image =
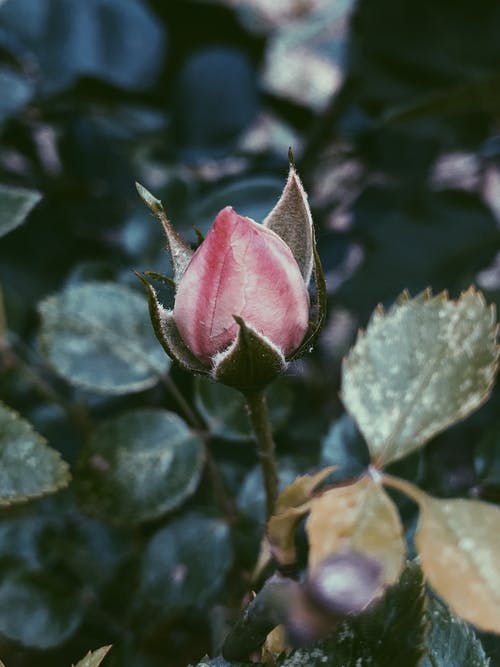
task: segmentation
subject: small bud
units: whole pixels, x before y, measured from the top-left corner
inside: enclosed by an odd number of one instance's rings
[[[215,355],[227,349],[238,335],[237,316],[279,348],[285,356],[294,352],[302,341],[308,328],[309,310],[309,299],[304,281],[290,249],[278,235],[248,218],[240,216],[228,206],[219,213],[208,235],[191,260],[178,286],[174,310],[174,318],[181,335],[192,352],[206,365],[210,365]]]
[[[321,562],[314,570],[306,582],[305,587],[307,594],[313,603],[332,614],[343,615],[359,612],[367,606],[381,590],[382,580],[382,567],[379,562],[358,552],[351,551],[335,554]]]
[[[333,555],[320,563],[301,586],[294,593],[294,599],[290,600],[288,616],[285,622],[288,640],[293,647],[302,647],[324,637],[341,621],[348,615],[362,612],[382,591],[382,567],[378,562],[362,554],[353,551]]]
[[[165,230],[174,274],[173,281],[176,292],[174,309],[170,312],[160,304],[155,290],[146,276],[139,276],[147,289],[151,316],[156,334],[167,353],[187,370],[212,376],[216,380],[247,393],[261,390],[285,369],[287,361],[297,358],[309,350],[319,334],[325,315],[325,285],[320,263],[315,248],[311,217],[305,193],[292,164],[286,187],[279,201],[262,224],[237,214],[231,207],[227,207],[218,214],[211,229],[194,254],[172,227],[166,217],[161,202],[141,186],[137,186],[140,196],[162,223]],[[315,272],[317,315],[311,326],[308,286],[313,268]]]

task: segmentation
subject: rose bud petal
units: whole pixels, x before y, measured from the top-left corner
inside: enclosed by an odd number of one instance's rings
[[[210,365],[214,356],[228,347],[237,335],[239,327],[233,316],[238,316],[281,349],[286,357],[300,346],[308,328],[309,314],[309,299],[305,283],[297,263],[289,247],[277,234],[248,218],[239,215],[230,207],[226,207],[218,215],[206,238],[193,256],[182,277],[177,289],[174,310],[174,319],[180,334],[190,349],[203,363]]]

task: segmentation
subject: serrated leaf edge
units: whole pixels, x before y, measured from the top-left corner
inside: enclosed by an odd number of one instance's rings
[[[61,475],[61,480],[57,484],[51,485],[41,492],[27,495],[20,495],[15,498],[2,498],[0,495],[0,507],[6,507],[44,497],[60,490],[68,485],[72,479],[69,464],[64,460],[59,452],[48,445],[48,441],[40,434],[36,431],[30,422],[23,417],[16,411],[2,401],[0,401],[0,407],[5,410],[14,421],[20,421],[27,430],[28,433],[32,435],[35,442],[46,450],[49,450],[56,460],[58,466],[60,463]]]

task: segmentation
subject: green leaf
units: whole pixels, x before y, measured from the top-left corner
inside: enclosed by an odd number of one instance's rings
[[[265,508],[265,492],[263,483],[261,466],[256,466],[249,471],[241,484],[236,500],[238,509],[244,516],[250,519],[254,522],[264,524],[266,519]],[[281,492],[296,479],[299,473],[296,466],[290,461],[281,461],[278,466],[279,474],[279,486]]]
[[[41,199],[42,195],[36,191],[11,187],[0,184],[0,238],[23,223],[31,211]]]
[[[181,505],[196,490],[204,464],[204,448],[201,439],[193,434],[184,422],[175,414],[160,409],[143,409],[126,413],[99,425],[82,450],[75,475],[78,497],[83,507],[89,511],[118,524],[137,523],[157,518]]]
[[[69,287],[58,294],[47,298],[40,303],[42,346],[49,362],[59,374],[72,384],[88,390],[110,394],[123,394],[143,390],[156,384],[162,374],[167,371],[170,361],[157,344],[151,326],[146,304],[139,294],[125,286],[103,282],[91,282]]]
[[[163,29],[145,3],[134,0],[85,0],[46,0],[33,10],[31,0],[17,0],[0,4],[0,46],[18,61],[31,63],[37,76],[37,83],[45,95],[53,94],[71,86],[82,76],[95,77],[116,87],[132,91],[147,89],[152,85],[161,66],[164,54],[165,36]],[[107,29],[108,25],[115,26],[111,33]]]
[[[496,422],[481,438],[477,445],[475,453],[475,469],[477,474],[481,481],[481,485],[487,486],[500,487],[500,422]]]
[[[372,310],[375,302],[392,303],[406,286],[410,292],[417,294],[430,284],[437,290],[448,288],[454,293],[459,293],[469,279],[490,264],[500,243],[500,234],[493,211],[485,204],[476,192],[468,192],[454,188],[433,192],[426,189],[415,206],[414,198],[397,184],[366,186],[351,209],[353,227],[350,232],[352,239],[362,243],[364,248],[363,262],[336,292],[336,301],[356,313],[362,313],[363,320]],[[404,164],[400,156],[390,167],[383,157],[384,167],[394,174],[396,170],[404,171],[400,178],[415,178],[421,182],[423,167],[427,172],[429,153],[422,164]],[[413,135],[405,150],[411,151],[420,141]],[[388,137],[391,144],[405,137]]]
[[[463,621],[451,613],[449,609],[438,599],[431,596],[427,603],[426,612],[429,623],[429,632],[427,638],[427,650],[428,654],[423,660],[420,667],[463,667],[489,667],[490,661],[485,654],[481,643],[471,628]]]
[[[207,655],[199,661],[194,667],[236,667],[236,665],[240,665],[243,663],[233,663],[235,662],[225,660],[221,655],[211,659]]]
[[[195,385],[196,390],[195,397],[196,406],[207,425],[212,435],[238,441],[246,441],[254,437],[249,420],[244,398],[240,393],[231,388],[198,376]],[[270,417],[274,432],[278,431],[286,422],[290,414],[293,395],[289,378],[279,378],[271,384],[266,392],[269,407]]]
[[[388,123],[413,120],[428,117],[434,117],[440,115],[450,116],[452,114],[477,113],[481,111],[497,112],[500,107],[500,97],[498,90],[500,79],[498,73],[494,75],[440,89],[439,93],[433,93],[421,96],[405,104],[391,108],[382,116],[382,121]]]
[[[67,574],[73,582],[80,582],[88,594],[92,595],[103,588],[110,580],[125,555],[128,546],[123,534],[96,520],[82,515],[76,509],[72,494],[64,493],[30,505],[21,511],[6,513],[0,522],[0,562],[13,562],[30,570],[48,570],[61,572],[62,577]]]
[[[33,97],[35,92],[35,87],[34,83],[28,75],[19,73],[11,67],[1,66],[0,69],[0,123],[4,123],[10,117],[20,114]]]
[[[189,221],[198,228],[206,235],[218,213],[230,202],[233,208],[240,214],[259,222],[266,217],[282,193],[283,187],[283,179],[266,176],[245,176],[231,182],[227,185],[222,185],[200,200],[196,198],[189,212]]]
[[[30,424],[4,404],[0,402],[0,506],[24,501],[51,493],[67,485],[70,479],[69,467],[61,458],[58,452],[47,446],[45,439],[35,432]]]
[[[456,301],[450,301],[445,293],[432,298],[428,291],[413,299],[405,293],[386,315],[380,307],[373,315],[366,332],[361,334],[343,365],[342,399],[347,409],[355,419],[367,442],[372,458],[378,466],[383,466],[421,447],[442,430],[467,416],[485,402],[489,396],[495,373],[498,350],[495,340],[496,334],[494,310],[486,305],[481,294],[471,288]]]
[[[73,667],[99,667],[104,658],[111,648],[111,646],[105,646],[95,651],[90,652],[81,660]]]
[[[147,546],[141,567],[139,590],[137,598],[141,607],[139,611],[141,618],[153,616],[159,620],[177,616],[181,612],[191,608],[204,609],[221,591],[232,562],[232,551],[228,526],[223,521],[190,513],[158,530]]]
[[[0,634],[9,639],[31,648],[44,649],[53,648],[68,640],[80,625],[83,615],[83,608],[79,594],[67,587],[67,582],[63,583],[59,576],[40,571],[31,572],[15,570],[8,573],[3,573],[0,583]]]
[[[349,414],[345,414],[333,422],[327,434],[322,440],[320,464],[324,466],[335,465],[339,468],[332,473],[332,480],[339,481],[359,476],[368,467],[370,460],[366,444]]]
[[[330,637],[308,648],[295,651],[288,657],[283,657],[278,660],[277,667],[418,667],[424,651],[425,629],[424,611],[425,595],[422,577],[418,567],[410,563],[403,573],[399,582],[388,589],[384,597],[365,612],[348,619],[337,626]]]

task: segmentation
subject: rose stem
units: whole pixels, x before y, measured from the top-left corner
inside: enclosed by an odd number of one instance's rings
[[[245,395],[248,411],[254,432],[262,471],[266,496],[266,511],[268,519],[272,514],[278,494],[278,479],[275,454],[275,444],[273,439],[266,398],[263,392],[257,392]]]

